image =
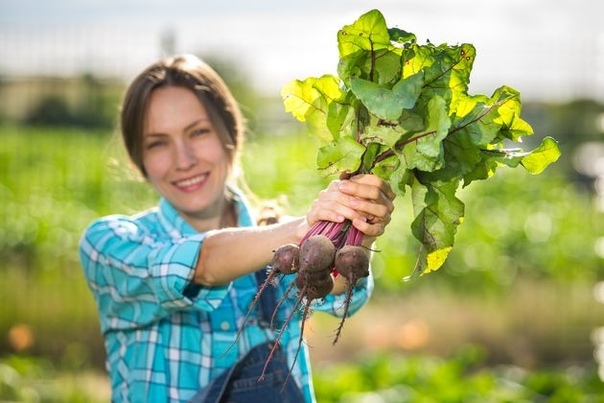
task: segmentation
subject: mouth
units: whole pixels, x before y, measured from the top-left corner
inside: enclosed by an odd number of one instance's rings
[[[197,189],[203,185],[209,175],[209,174],[205,173],[207,174],[203,174],[181,180],[175,181],[173,183],[178,189],[185,191],[192,191]]]

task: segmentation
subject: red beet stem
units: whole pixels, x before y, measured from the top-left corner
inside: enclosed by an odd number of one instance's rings
[[[336,247],[338,249],[345,245],[352,245],[356,246],[360,245],[363,239],[363,233],[353,226],[350,220],[346,220],[342,222],[318,221],[313,225],[300,242],[299,246],[308,238],[312,236],[322,234],[328,237]]]
[[[363,240],[364,234],[355,227],[351,226],[351,227],[347,233],[345,244],[346,245],[358,246],[361,245]]]

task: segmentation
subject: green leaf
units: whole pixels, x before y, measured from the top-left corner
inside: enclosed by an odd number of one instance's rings
[[[353,173],[358,171],[360,167],[363,155],[365,152],[365,147],[351,137],[341,137],[336,140],[320,148],[317,157],[317,165],[320,170],[324,170],[327,174],[342,173]]]
[[[370,124],[363,133],[362,132],[360,138],[361,142],[377,142],[384,145],[388,146],[388,148],[393,148],[396,143],[400,139],[403,134],[398,126],[383,124]]]
[[[413,108],[421,92],[423,81],[423,73],[418,73],[406,79],[402,79],[391,89],[385,88],[373,82],[358,78],[351,80],[351,90],[372,114],[382,119],[389,121],[397,121],[401,116],[404,109],[409,109]]]
[[[328,142],[339,136],[340,130],[345,123],[350,113],[350,105],[345,104],[346,93],[342,89],[338,78],[331,75],[324,75],[318,78],[310,77],[302,81],[295,79],[282,88],[281,94],[286,112],[289,112],[302,122],[306,122],[310,134],[315,136],[322,142]]]
[[[328,103],[325,97],[313,86],[318,79],[311,77],[303,81],[295,80],[289,83],[282,89],[281,94],[284,104],[286,112],[291,112],[300,122],[306,122],[310,134],[316,136],[323,142],[330,141],[332,136],[326,124]]]
[[[407,43],[416,43],[416,35],[398,28],[389,28],[388,30],[390,37],[391,41],[397,42],[402,44]]]
[[[415,168],[422,171],[431,172],[441,168],[444,163],[444,152],[442,142],[447,135],[451,122],[448,116],[447,106],[444,99],[436,96],[429,101],[426,114],[427,126],[424,132],[414,135],[403,148],[403,153],[408,163],[409,168]]]
[[[453,246],[456,232],[463,219],[465,206],[455,195],[458,187],[458,181],[440,183],[438,182],[427,184],[415,184],[411,189],[415,193],[413,199],[414,210],[418,212],[411,226],[412,232],[422,245],[425,253],[418,263],[418,269],[421,274],[439,269]]]
[[[403,77],[408,77],[422,70],[424,71],[424,91],[422,96],[429,99],[436,95],[443,98],[452,105],[450,109],[454,110],[459,97],[465,96],[467,93],[472,65],[475,58],[475,48],[469,44],[464,44],[457,46],[449,46],[444,44],[437,47],[429,43],[425,45],[414,45],[408,50],[408,54],[413,55],[409,60],[404,57]]]
[[[376,162],[376,160],[381,150],[381,144],[374,142],[370,142],[367,146],[362,158],[362,163],[360,173],[370,173],[372,170]]]
[[[390,38],[384,17],[380,11],[374,9],[360,16],[353,24],[344,26],[338,33],[338,46],[340,58],[350,55],[360,50],[365,50],[374,51],[381,48],[386,48],[390,46]]]
[[[290,82],[283,87],[281,91],[281,95],[285,106],[285,111],[290,113],[297,119],[302,122],[306,121],[306,115],[313,106],[316,99],[320,94],[313,88],[314,78],[308,78],[303,81],[297,79]]]
[[[379,50],[374,52],[374,62],[372,67],[371,62],[371,58],[368,68],[370,74],[368,77],[373,79],[374,82],[387,87],[391,85],[395,85],[401,79],[402,75],[401,57],[402,49],[390,48],[389,49]]]
[[[539,174],[548,166],[558,160],[561,154],[559,146],[556,140],[550,137],[546,137],[536,149],[526,152],[519,150],[501,150],[499,161],[504,164],[510,167],[515,167],[521,164],[530,174]]]
[[[557,141],[550,137],[546,137],[542,142],[539,147],[522,158],[521,163],[530,174],[539,174],[548,166],[552,163],[558,160],[561,155],[561,152]]]
[[[415,179],[415,177],[412,171],[408,169],[405,169],[405,162],[398,158],[398,163],[392,163],[393,166],[398,168],[386,176],[380,176],[388,179],[394,191],[401,195],[404,195],[408,186],[411,187]],[[375,175],[380,175],[380,170],[374,170]]]
[[[520,93],[516,90],[508,86],[502,86],[495,91],[492,97],[497,106],[497,110],[500,118],[494,119],[495,122],[501,124],[504,129],[502,133],[505,137],[514,141],[519,141],[521,137],[533,134],[533,129],[527,122],[520,118],[521,112],[521,104]]]
[[[357,132],[357,119],[355,107],[349,104],[335,102],[331,102],[328,107],[326,121],[325,123],[331,134],[331,140],[335,140],[342,136],[354,136]]]
[[[472,174],[482,162],[483,158],[481,149],[475,145],[470,135],[466,135],[462,132],[457,132],[447,136],[443,142],[444,165],[441,169],[433,173],[434,180],[441,180],[448,181],[456,179],[458,180]]]
[[[372,57],[370,52],[360,50],[352,54],[341,57],[338,63],[337,70],[338,75],[341,79],[346,87],[350,89],[350,82],[352,78],[360,77],[365,78],[369,77],[371,68],[366,66],[371,64],[367,61]]]
[[[494,175],[496,170],[499,165],[495,159],[491,156],[487,155],[488,151],[486,152],[480,152],[479,154],[480,158],[474,165],[472,169],[464,173],[463,178],[463,187],[467,186],[472,182],[476,180],[484,180],[489,178]]]
[[[350,88],[350,80],[353,78],[362,78],[376,83],[382,86],[389,87],[393,85],[401,79],[401,56],[402,50],[395,48],[385,48],[376,50],[359,50],[354,53],[341,58],[338,64],[338,74],[346,86]]]
[[[398,172],[403,173],[407,171],[399,169],[400,162],[399,157],[393,154],[375,163],[373,168],[371,172],[381,178],[392,183],[396,183],[394,187],[398,188],[400,180],[397,181],[394,173]],[[404,187],[406,184],[406,182],[402,184],[403,188],[400,193],[404,193]]]
[[[501,164],[514,168],[521,164],[530,174],[539,174],[548,166],[558,160],[561,155],[561,151],[556,140],[550,137],[545,137],[541,143],[536,149],[527,152],[520,149],[508,149],[490,150],[487,152],[491,154],[491,159]]]
[[[502,127],[501,123],[495,121],[499,118],[498,109],[494,106],[488,104],[492,102],[487,98],[483,96],[476,96],[472,97],[464,97],[460,98],[456,109],[452,118],[452,137],[459,138],[468,138],[473,146],[486,148],[497,136]]]

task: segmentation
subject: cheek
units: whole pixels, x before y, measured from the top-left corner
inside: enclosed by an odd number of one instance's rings
[[[220,141],[212,141],[198,146],[196,153],[197,158],[201,161],[201,160],[211,162],[215,165],[221,165],[230,166],[230,158],[228,154]]]
[[[147,178],[150,182],[154,182],[156,180],[162,178],[169,168],[169,158],[163,158],[159,155],[155,154],[151,154],[143,157],[143,166],[145,170]]]

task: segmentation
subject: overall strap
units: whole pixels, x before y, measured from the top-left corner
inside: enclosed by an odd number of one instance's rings
[[[260,295],[258,302],[259,319],[259,324],[264,327],[270,327],[273,315],[277,305],[275,287],[273,284],[267,284]],[[260,289],[267,280],[268,274],[268,267],[260,270],[255,273],[259,289]]]

